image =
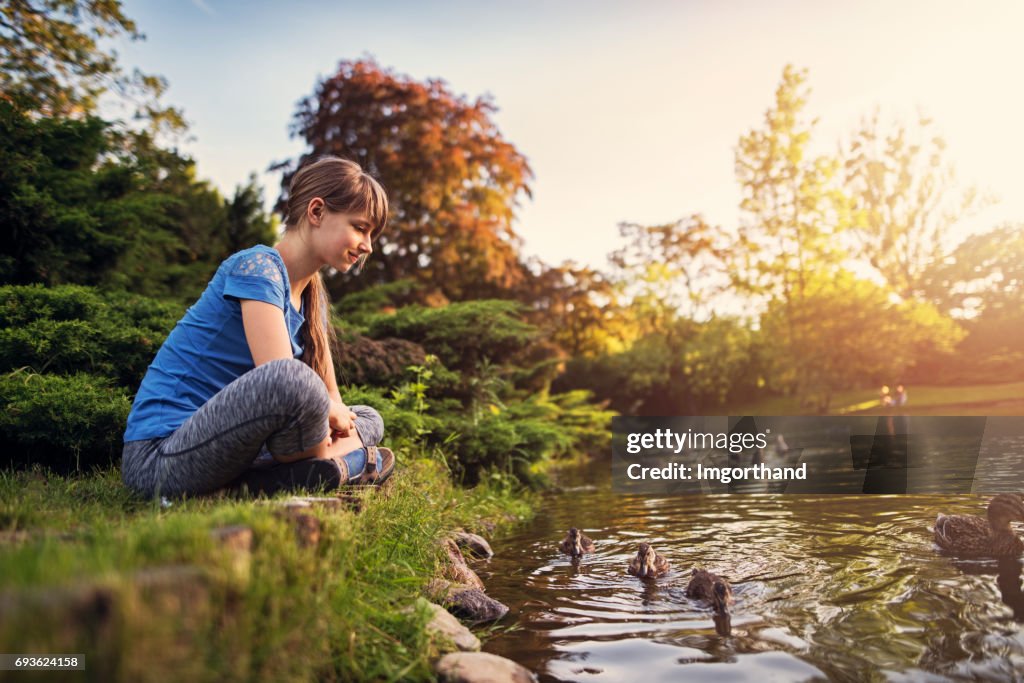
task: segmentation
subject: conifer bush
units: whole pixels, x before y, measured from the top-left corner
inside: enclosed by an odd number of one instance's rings
[[[0,451],[9,454],[12,463],[18,465],[40,463],[58,472],[83,471],[96,467],[107,467],[119,461],[124,427],[131,404],[131,395],[123,389],[113,386],[108,379],[84,373],[68,375],[38,374],[30,371],[18,370],[0,375],[0,403],[5,407],[0,413]]]

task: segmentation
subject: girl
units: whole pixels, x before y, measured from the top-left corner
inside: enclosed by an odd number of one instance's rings
[[[201,297],[175,326],[148,369],[133,403],[124,438],[122,472],[125,485],[144,496],[204,495],[230,484],[267,492],[301,486],[334,486],[361,472],[360,481],[382,481],[394,466],[391,451],[376,448],[383,434],[383,421],[373,408],[344,405],[337,386],[330,349],[334,337],[321,269],[325,264],[343,272],[360,267],[372,251],[372,241],[384,228],[388,214],[388,200],[381,186],[354,162],[327,156],[298,170],[289,186],[284,237],[273,249],[260,245],[234,254],[222,263]]]

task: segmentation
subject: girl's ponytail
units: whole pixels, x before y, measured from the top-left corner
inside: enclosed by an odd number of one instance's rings
[[[336,334],[331,321],[331,313],[326,290],[321,273],[317,272],[304,290],[303,297],[306,314],[306,323],[302,331],[304,351],[301,360],[309,366],[327,383],[329,378],[334,372],[331,361],[331,350],[336,344]]]

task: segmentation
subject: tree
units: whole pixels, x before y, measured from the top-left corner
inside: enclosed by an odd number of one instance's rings
[[[958,348],[960,379],[965,382],[1003,382],[1024,377],[1024,338],[1020,335],[1024,325],[1024,232],[1021,225],[1007,224],[988,232],[969,236],[943,260],[930,264],[922,278],[922,287],[927,299],[936,302],[939,307],[962,319],[968,334]]]
[[[804,284],[804,295],[799,301],[788,304],[779,299],[774,300],[762,315],[760,324],[762,341],[769,367],[768,382],[771,387],[787,391],[798,391],[802,405],[826,413],[836,391],[865,385],[890,383],[901,377],[916,362],[949,353],[963,337],[963,331],[951,320],[931,305],[913,300],[894,302],[889,289],[842,270],[832,274],[820,273],[811,276]]]
[[[808,146],[816,120],[806,121],[802,115],[810,90],[806,86],[807,72],[787,65],[775,94],[775,104],[765,114],[764,126],[741,136],[735,155],[736,174],[742,189],[741,210],[744,214],[739,253],[747,262],[737,262],[737,283],[752,293],[779,297],[788,304],[801,298],[808,276],[824,268],[836,268],[844,255],[836,247],[832,238],[845,227],[846,200],[833,182],[838,163],[827,156],[808,158]]]
[[[0,98],[43,116],[81,116],[95,111],[99,95],[111,90],[134,105],[136,118],[148,120],[156,129],[162,126],[179,131],[186,127],[180,111],[160,105],[158,101],[168,86],[163,78],[144,74],[137,70],[126,75],[117,62],[116,52],[103,50],[98,43],[124,35],[135,41],[144,38],[133,21],[123,14],[119,0],[8,0],[0,10]]]
[[[844,154],[845,184],[851,193],[855,229],[850,232],[856,239],[856,255],[865,258],[886,280],[902,298],[924,295],[922,279],[927,269],[944,258],[950,228],[983,203],[974,188],[958,189],[953,165],[944,159],[945,141],[932,130],[932,121],[921,116],[915,129],[903,124],[896,124],[889,133],[882,132],[877,111],[872,117],[864,121]]]
[[[846,227],[848,205],[844,194],[833,182],[838,163],[825,155],[808,159],[808,146],[815,121],[806,121],[802,114],[810,91],[805,85],[806,71],[787,66],[775,94],[775,105],[766,112],[764,126],[741,137],[736,152],[736,170],[743,194],[740,207],[745,221],[734,249],[734,282],[751,296],[768,298],[772,321],[779,322],[773,337],[791,356],[788,367],[796,376],[781,384],[789,390],[806,394],[818,381],[820,370],[813,359],[800,351],[811,344],[805,336],[814,332],[813,327],[802,323],[809,309],[803,303],[812,279],[839,272],[844,255],[835,238]]]
[[[668,224],[648,226],[625,222],[619,224],[619,231],[626,245],[609,255],[609,260],[615,269],[615,281],[623,293],[632,295],[630,308],[640,326],[641,333],[669,332],[675,319],[680,317],[699,318],[706,314],[709,300],[724,287],[726,278],[724,233],[719,227],[708,224],[699,213]]]
[[[550,267],[538,262],[534,264],[535,271],[516,289],[518,299],[530,307],[526,316],[528,321],[542,329],[547,337],[571,356],[596,355],[609,350],[615,343],[614,339],[618,331],[615,322],[621,312],[618,307],[617,296],[613,285],[605,275],[589,267],[567,261],[558,266]]]
[[[626,413],[642,415],[698,414],[721,414],[721,410],[738,401],[751,399],[761,375],[758,350],[754,342],[754,335],[742,321],[723,317],[715,317],[700,323],[683,318],[675,320],[673,334],[651,333],[635,341],[627,350],[590,357],[575,357],[567,365],[565,374],[556,381],[555,390],[586,389],[594,393],[596,398],[608,401],[613,409]]]
[[[259,186],[255,172],[250,176],[246,185],[237,186],[233,198],[226,202],[227,221],[226,228],[226,253],[230,254],[257,244],[273,245],[277,235],[277,222],[275,218],[266,214],[263,208],[263,189]]]
[[[286,170],[282,185],[285,190],[295,169],[308,159],[329,153],[351,159],[382,181],[388,193],[392,218],[357,286],[410,277],[438,289],[449,299],[508,295],[508,291],[526,276],[518,255],[518,239],[512,226],[519,197],[529,194],[528,181],[533,177],[525,158],[503,138],[491,118],[496,108],[487,97],[471,101],[450,92],[443,80],[429,80],[424,84],[382,68],[371,59],[341,62],[336,73],[318,84],[314,94],[299,102],[291,132],[304,138],[311,148],[296,162],[277,165]]]
[[[96,285],[104,274],[114,269],[137,236],[143,223],[160,226],[168,204],[166,197],[140,195],[131,166],[101,159],[112,151],[104,122],[92,116],[79,120],[45,118],[33,120],[9,104],[0,102],[0,222],[5,232],[0,260],[0,277],[4,283],[23,284],[38,282],[52,285],[66,282]]]
[[[218,265],[237,245],[230,240],[265,236],[269,220],[254,203],[259,191],[253,184],[236,192],[235,200],[228,205],[208,183],[196,180],[193,160],[155,146],[149,134],[114,131],[102,120],[88,115],[83,120],[32,117],[0,101],[0,225],[4,229],[0,255],[0,284],[85,284],[128,289],[143,295],[191,298],[197,296]]]
[[[1024,225],[1008,224],[985,233],[972,235],[965,239],[943,259],[931,261],[921,274],[919,284],[925,297],[945,310],[963,318],[1020,316],[1024,310]]]

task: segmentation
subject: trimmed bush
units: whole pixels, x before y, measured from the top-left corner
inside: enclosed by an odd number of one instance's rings
[[[41,463],[59,472],[64,472],[109,466],[120,461],[123,433],[131,402],[130,396],[122,390],[111,386],[108,379],[82,373],[69,376],[43,375],[22,371],[15,371],[0,376],[0,402],[5,407],[0,414],[0,450],[10,455],[13,464]]]
[[[347,385],[369,385],[377,387],[397,387],[407,375],[406,368],[411,365],[421,365],[425,362],[426,354],[423,348],[417,344],[401,339],[387,339],[375,340],[355,333],[339,331],[338,338],[338,346],[333,356],[336,371],[340,383]]]
[[[369,336],[376,338],[397,337],[415,342],[431,353],[437,355],[446,368],[463,373],[474,373],[484,361],[501,365],[507,363],[516,353],[530,345],[537,338],[537,329],[517,318],[522,306],[513,302],[496,300],[477,300],[450,304],[442,308],[427,308],[420,306],[410,306],[400,309],[395,314],[374,318],[369,327]]]
[[[70,285],[51,288],[36,286],[0,286],[0,373],[25,367],[41,372],[64,374],[84,372],[109,378],[117,384],[134,391],[160,346],[181,313],[180,305],[120,293],[106,294],[90,288]]]

